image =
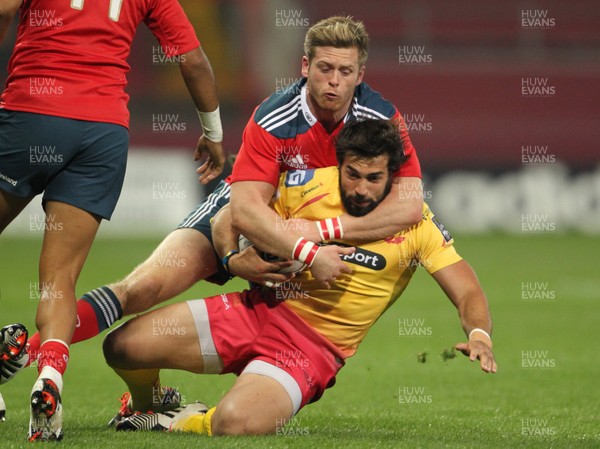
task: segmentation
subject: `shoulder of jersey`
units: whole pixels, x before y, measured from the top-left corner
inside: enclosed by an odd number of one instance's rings
[[[302,112],[301,91],[307,79],[303,78],[271,95],[255,111],[254,122],[275,137],[283,139],[295,137],[308,131],[312,127]],[[364,119],[391,119],[397,111],[394,105],[385,99],[377,92],[372,89],[365,83],[361,83],[355,90],[350,116],[359,120]]]
[[[254,121],[266,131],[278,138],[291,138],[310,130],[310,125],[303,116],[301,102],[301,91],[306,82],[306,78],[302,78],[294,83],[279,90],[262,102],[258,107],[254,115]]]
[[[359,120],[364,119],[390,119],[396,114],[396,108],[392,103],[382,97],[380,93],[374,90],[367,84],[363,82],[355,89],[355,94],[351,109],[351,115]]]

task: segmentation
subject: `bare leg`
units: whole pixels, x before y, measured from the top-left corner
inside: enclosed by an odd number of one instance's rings
[[[278,428],[283,426],[292,417],[293,407],[290,396],[279,382],[270,377],[251,373],[241,374],[231,389],[218,404],[212,419],[212,429],[213,435],[256,435],[274,433]]]
[[[129,321],[108,334],[104,342],[104,352],[107,362],[126,383],[134,401],[134,409],[142,411],[151,410],[156,401],[158,389],[159,368],[169,368],[185,370],[201,374],[204,369],[201,350],[195,324],[187,303],[177,303],[145,314]]]
[[[39,376],[32,389],[29,431],[30,441],[43,440],[62,440],[62,404],[60,398],[62,391],[63,377],[68,359],[68,348],[76,325],[76,308],[75,285],[99,226],[100,219],[85,211],[68,204],[50,200],[46,205],[46,224],[39,266],[40,298],[37,311],[36,322],[42,343],[38,359]]]
[[[104,352],[107,362],[123,379],[131,387],[135,388],[139,395],[143,395],[147,403],[153,397],[146,392],[151,391],[158,375],[157,368],[179,369],[199,373],[204,372],[204,367],[201,350],[195,323],[187,303],[178,303],[155,310],[133,319],[108,334],[104,343]],[[240,375],[232,388],[219,403],[212,418],[213,434],[230,434],[235,435],[266,434],[274,432],[292,417],[293,405],[290,396],[279,382],[269,377],[250,373]],[[140,403],[141,409],[150,405]]]
[[[80,320],[80,325],[74,333],[73,342],[87,340],[113,324],[120,314],[127,315],[144,312],[152,307],[181,293],[197,282],[217,272],[217,260],[212,245],[204,235],[193,229],[178,229],[169,234],[150,256],[123,280],[108,286],[110,290],[101,289],[90,292],[86,299],[76,302],[75,306]],[[40,334],[35,334],[29,338],[29,354],[36,354],[40,347]],[[99,301],[95,311],[88,301]],[[118,301],[121,311],[117,309],[112,301]]]
[[[155,411],[154,405],[160,403],[160,379],[159,381],[160,370],[153,368],[134,370],[124,370],[117,368],[113,368],[115,372],[126,384],[132,400],[132,407],[134,411],[146,412],[151,410]]]
[[[193,229],[177,229],[169,234],[149,257],[123,280],[109,286],[120,300],[124,315],[140,313],[183,292],[199,281],[217,272],[217,262],[211,242],[201,233]]]
[[[152,311],[132,319],[115,329],[106,336],[103,347],[105,358],[110,367],[133,370],[148,368],[165,368],[185,370],[201,374],[204,370],[201,350],[194,320],[187,303],[183,302],[169,305]]]
[[[69,344],[76,324],[76,308],[75,285],[88,254],[100,223],[100,219],[87,212],[70,205],[61,202],[49,201],[46,205],[46,226],[40,259],[39,276],[41,294],[36,317],[36,324],[40,333],[42,343],[48,339],[59,339]]]

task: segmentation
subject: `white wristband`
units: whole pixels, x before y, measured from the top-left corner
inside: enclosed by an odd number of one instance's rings
[[[203,112],[196,110],[202,127],[204,136],[209,140],[213,142],[222,142],[223,138],[223,133],[221,121],[220,116],[220,109],[218,105],[215,110],[211,112]]]
[[[482,333],[483,334],[491,341],[491,337],[487,332],[480,328],[475,328],[470,331],[468,338],[471,339],[473,333],[478,332]]]
[[[325,241],[335,239],[343,239],[343,229],[340,217],[336,217],[334,218],[329,218],[316,222],[321,241]]]
[[[296,242],[292,254],[292,259],[297,260],[305,264],[309,267],[311,267],[317,254],[320,249],[320,247],[313,242],[311,242],[300,236]]]

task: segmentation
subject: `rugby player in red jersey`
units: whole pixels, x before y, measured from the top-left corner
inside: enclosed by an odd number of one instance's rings
[[[129,70],[127,59],[137,27],[143,21],[159,41],[166,55],[179,60],[182,76],[204,124],[204,133],[197,143],[196,160],[206,151],[208,159],[199,170],[202,182],[208,182],[221,172],[224,160],[218,102],[211,66],[203,52],[194,30],[177,0],[88,1],[80,0],[3,0],[0,4],[0,38],[4,37],[13,18],[18,12],[19,20],[16,42],[9,64],[6,86],[0,98],[0,233],[35,196],[43,192],[42,204],[47,218],[39,264],[40,301],[38,305],[36,324],[40,333],[35,342],[39,374],[32,391],[29,440],[59,440],[63,437],[61,393],[71,343],[78,315],[95,317],[95,310],[87,303],[76,304],[75,285],[102,218],[110,219],[121,190],[127,159],[129,118],[126,74]],[[24,328],[7,326],[0,334],[0,380],[6,381],[27,362],[29,355],[24,350]],[[29,157],[51,148],[53,156],[49,161]],[[111,298],[107,298],[108,309],[117,313]]]
[[[233,169],[231,191],[231,204],[233,224],[240,232],[260,247],[280,257],[308,260],[313,274],[317,280],[327,283],[347,270],[337,255],[347,252],[334,246],[322,248],[318,257],[314,258],[316,245],[319,241],[345,237],[354,241],[371,241],[391,235],[420,221],[423,202],[420,165],[398,110],[363,82],[368,46],[368,36],[363,24],[346,17],[332,17],[319,22],[309,29],[305,39],[301,70],[304,78],[291,86],[281,95],[273,95],[257,108],[245,131],[242,146]],[[282,232],[276,214],[269,206],[277,185],[279,173],[286,170],[337,166],[334,145],[335,137],[346,122],[365,118],[390,119],[397,122],[407,161],[394,175],[391,195],[366,217],[353,217],[347,214],[318,222],[316,226],[308,223],[298,223]]]

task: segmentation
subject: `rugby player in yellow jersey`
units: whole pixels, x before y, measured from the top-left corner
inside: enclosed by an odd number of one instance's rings
[[[490,337],[492,324],[485,296],[472,269],[456,252],[450,235],[425,205],[422,222],[384,240],[353,246],[353,242],[334,242],[349,248],[342,257],[352,271],[326,283],[315,281],[309,268],[298,274],[293,280],[270,289],[257,285],[248,290],[168,306],[137,317],[109,334],[104,343],[106,360],[128,384],[136,410],[149,409],[158,384],[159,367],[203,373],[235,373],[239,376],[232,388],[214,408],[198,403],[163,413],[142,413],[122,418],[116,430],[172,430],[209,434],[272,434],[305,405],[318,400],[326,389],[332,385],[346,358],[353,355],[369,329],[402,293],[419,263],[432,275],[456,307],[468,341],[455,346],[472,360],[478,359],[483,372],[497,372]],[[345,211],[356,216],[367,214],[389,193],[393,174],[405,158],[395,125],[382,119],[348,123],[338,136],[336,145],[339,167],[282,173],[274,208],[283,219],[324,220],[324,230],[334,236],[335,218]],[[223,252],[237,244],[237,235],[231,227],[230,211],[225,209],[214,219],[213,230],[218,251]],[[308,247],[298,259],[307,263],[319,257],[319,248]]]

